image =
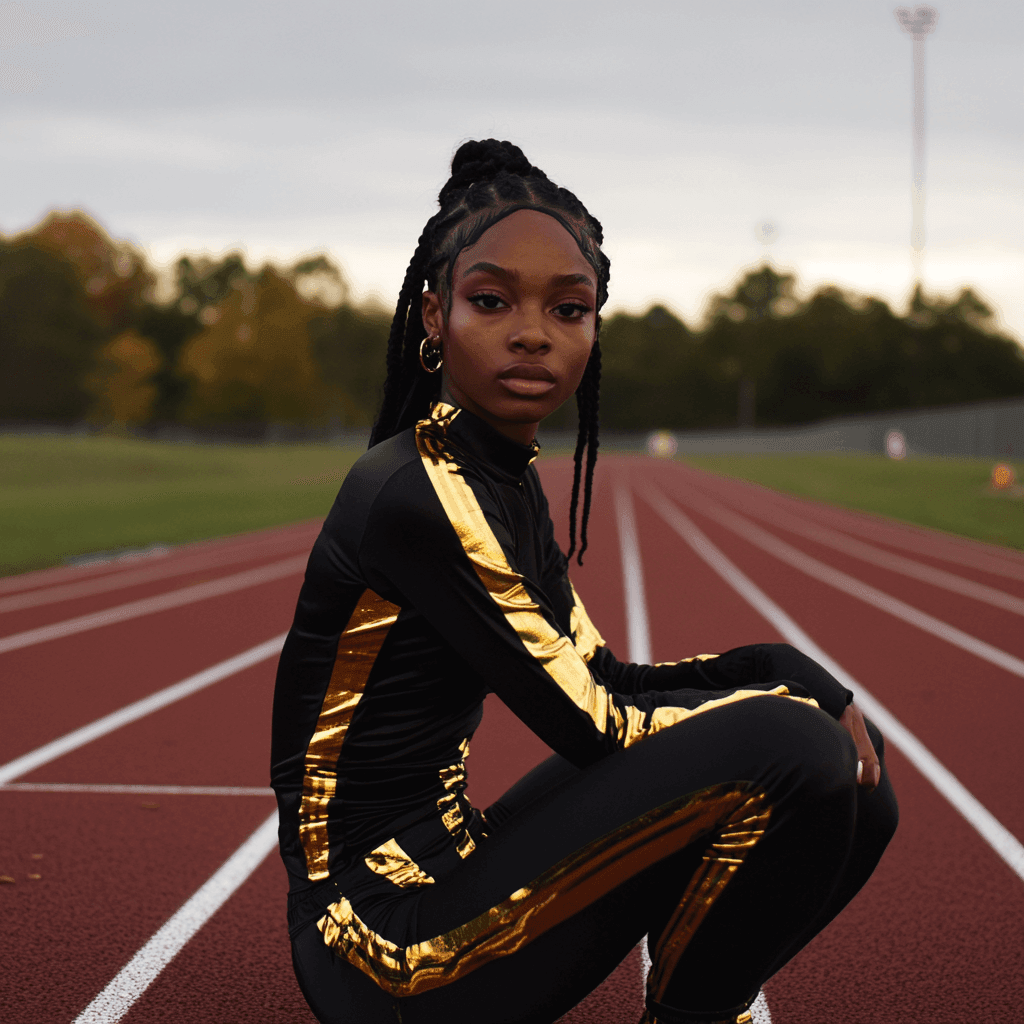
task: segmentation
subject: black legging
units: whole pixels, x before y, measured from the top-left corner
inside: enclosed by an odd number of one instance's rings
[[[883,766],[881,783],[872,793],[856,784],[857,754],[849,734],[824,712],[786,697],[764,696],[729,704],[695,716],[580,771],[554,756],[524,777],[486,812],[491,833],[464,862],[434,884],[401,893],[381,935],[401,947],[440,936],[485,915],[524,887],[535,887],[538,899],[505,917],[505,946],[433,986],[407,995],[379,984],[328,947],[314,923],[293,937],[293,960],[303,993],[322,1024],[439,1024],[462,1020],[493,1024],[555,1021],[607,977],[646,932],[654,966],[648,984],[647,1008],[663,1024],[724,1019],[747,1008],[761,987],[844,907],[870,876],[897,825],[897,805],[885,768],[882,737],[869,722],[869,732]]]

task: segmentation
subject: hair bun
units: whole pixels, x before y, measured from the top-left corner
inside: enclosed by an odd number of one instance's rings
[[[508,141],[487,139],[463,143],[452,158],[451,177],[440,193],[442,198],[453,190],[465,188],[476,182],[492,180],[503,172],[524,177],[546,178],[545,173],[532,164],[519,147]]]

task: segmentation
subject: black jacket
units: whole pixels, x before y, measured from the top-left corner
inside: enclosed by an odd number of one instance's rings
[[[471,413],[438,403],[428,420],[371,448],[352,468],[312,550],[294,621],[280,660],[274,703],[272,777],[281,810],[281,851],[295,891],[332,876],[348,863],[385,841],[421,818],[440,816],[460,857],[472,852],[475,815],[463,796],[468,741],[481,720],[483,698],[492,690],[546,744],[581,767],[724,700],[786,693],[787,686],[763,681],[764,672],[724,678],[704,656],[665,666],[623,664],[608,650],[572,588],[533,461],[538,451],[506,438]],[[793,697],[810,692],[837,718],[849,694],[822,669],[788,690]]]

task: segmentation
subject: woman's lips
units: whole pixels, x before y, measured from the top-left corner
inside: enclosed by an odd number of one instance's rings
[[[520,397],[537,397],[548,393],[557,386],[557,380],[551,370],[541,364],[521,363],[508,367],[499,374],[498,379],[507,390]]]

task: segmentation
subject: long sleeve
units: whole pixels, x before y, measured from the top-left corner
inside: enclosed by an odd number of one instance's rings
[[[566,560],[555,540],[546,501],[541,493],[540,498],[545,525],[540,529],[544,551],[545,588],[549,592],[558,586],[562,576],[572,604],[571,632],[592,673],[609,689],[621,695],[634,696],[651,692],[687,690],[713,692],[730,690],[738,687],[783,682],[795,683],[837,720],[854,695],[819,664],[789,644],[773,643],[748,645],[717,654],[697,654],[673,663],[650,665],[620,661],[607,646],[591,620],[579,596],[568,580]]]

